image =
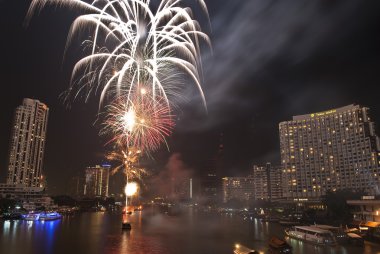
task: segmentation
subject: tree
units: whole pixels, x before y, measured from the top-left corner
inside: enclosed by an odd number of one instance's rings
[[[348,189],[340,190],[334,192],[330,191],[326,193],[323,199],[323,203],[326,207],[327,211],[327,219],[333,223],[338,225],[341,224],[349,224],[352,220],[351,207],[347,204],[347,200],[358,199],[365,194],[362,191],[354,192]]]

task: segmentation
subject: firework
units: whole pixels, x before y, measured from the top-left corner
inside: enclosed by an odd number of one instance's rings
[[[124,144],[128,147],[138,147],[141,151],[146,152],[157,150],[163,142],[166,144],[166,137],[170,136],[175,124],[170,109],[162,97],[153,98],[150,92],[142,88],[140,93],[128,99],[121,97],[106,107],[104,118],[103,127],[100,133],[111,137],[110,142],[116,141]]]
[[[138,189],[138,186],[136,182],[128,182],[125,187],[125,192],[126,196],[131,196],[135,195]]]
[[[141,155],[141,151],[135,147],[125,148],[119,147],[118,150],[110,152],[105,156],[108,160],[113,162],[118,165],[115,166],[111,172],[111,176],[112,175],[118,172],[123,172],[126,178],[126,179],[137,180],[141,180],[143,176],[148,175],[148,172],[143,168],[139,166],[139,160]]]
[[[200,41],[210,45],[209,37],[202,32],[199,23],[193,19],[191,9],[180,7],[182,0],[161,0],[158,6],[152,6],[149,0],[95,0],[90,4],[80,0],[32,0],[26,19],[28,23],[33,14],[39,11],[47,4],[58,6],[62,5],[72,8],[85,11],[87,13],[76,18],[72,25],[68,35],[67,46],[78,34],[91,30],[90,39],[83,42],[84,48],[89,50],[89,55],[76,62],[72,72],[72,85],[67,93],[75,98],[80,95],[84,95],[87,99],[94,93],[100,92],[100,106],[107,98],[112,100],[125,94],[128,102],[136,91],[136,87],[141,83],[149,84],[155,103],[157,96],[164,99],[169,106],[170,97],[175,98],[180,96],[179,88],[181,83],[178,79],[181,73],[191,78],[199,90],[205,104],[204,95],[201,88],[200,81],[201,72]],[[203,0],[198,1],[208,19],[207,8]]]

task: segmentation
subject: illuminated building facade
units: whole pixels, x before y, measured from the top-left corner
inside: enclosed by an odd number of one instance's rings
[[[16,185],[21,184],[27,187],[43,187],[42,171],[43,165],[44,151],[46,139],[47,124],[49,109],[45,104],[33,99],[25,98],[22,104],[16,108],[14,116],[10,145],[8,171],[7,184],[12,185]]]
[[[283,197],[288,198],[318,198],[329,190],[333,191],[341,189],[366,190],[371,192],[376,189],[379,182],[379,167],[380,147],[379,140],[375,133],[375,128],[370,116],[369,109],[358,105],[349,105],[344,107],[323,112],[304,115],[294,116],[292,121],[281,122],[279,126],[281,157],[281,164],[283,172]]]
[[[269,178],[267,168],[267,166],[262,166],[254,165],[253,168],[254,189],[254,199],[268,200],[269,198],[269,190],[268,192]]]
[[[251,177],[225,177],[221,180],[223,180],[223,202],[226,202],[232,199],[235,199],[243,201],[248,201],[253,198],[254,192],[254,179]]]
[[[85,170],[85,178],[84,191],[84,195],[88,197],[108,197],[109,179],[109,175],[110,165],[106,164],[102,164],[104,165],[97,165],[93,167],[87,167]]]
[[[265,166],[254,165],[253,168],[254,190],[254,199],[257,199],[273,201],[280,200],[282,197],[282,180],[281,178],[282,172],[280,167],[271,165],[268,161]]]

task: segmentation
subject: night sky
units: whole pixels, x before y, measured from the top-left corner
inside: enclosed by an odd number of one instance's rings
[[[278,122],[290,119],[294,115],[321,111],[354,103],[362,104],[371,108],[373,117],[380,127],[380,108],[378,87],[380,83],[380,1],[327,0],[305,1],[291,0],[287,1],[251,0],[206,0],[210,11],[211,29],[196,7],[193,12],[201,19],[203,28],[211,36],[213,47],[212,55],[206,48],[203,55],[204,77],[203,85],[208,106],[208,113],[204,110],[195,89],[186,92],[187,102],[181,105],[175,132],[169,140],[170,152],[164,149],[154,155],[156,160],[153,167],[157,170],[163,168],[171,154],[178,153],[186,166],[197,172],[201,171],[206,161],[214,156],[218,148],[220,133],[223,133],[225,168],[225,175],[243,175],[248,173],[252,163],[262,163],[268,161],[279,164],[279,149]],[[103,161],[105,140],[98,137],[98,129],[95,124],[98,102],[95,97],[88,103],[79,100],[73,103],[69,110],[58,96],[67,89],[73,64],[83,55],[78,41],[71,46],[64,62],[63,58],[67,33],[72,22],[79,12],[62,8],[45,8],[40,14],[33,17],[28,27],[22,26],[30,1],[18,0],[0,0],[0,43],[1,55],[0,84],[0,183],[5,181],[11,125],[14,110],[25,97],[37,99],[47,104],[50,109],[44,170],[47,177],[49,189],[52,193],[63,193],[70,177],[81,174],[85,166],[92,165]]]

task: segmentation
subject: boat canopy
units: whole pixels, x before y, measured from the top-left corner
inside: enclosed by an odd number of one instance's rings
[[[330,231],[326,230],[313,226],[296,226],[293,228],[303,230],[311,232],[323,234],[324,233],[331,233]]]

